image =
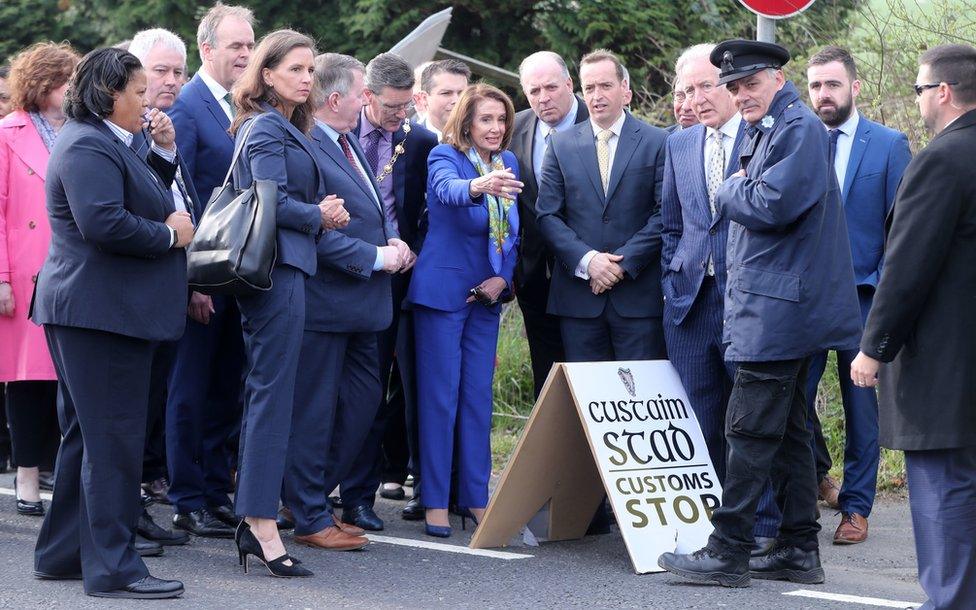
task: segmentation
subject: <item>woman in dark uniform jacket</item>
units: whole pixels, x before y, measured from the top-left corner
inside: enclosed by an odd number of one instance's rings
[[[246,380],[235,511],[244,518],[234,536],[246,571],[248,555],[260,559],[274,576],[309,576],[313,574],[288,556],[275,526],[289,439],[294,390],[305,317],[305,279],[316,272],[315,242],[321,231],[345,225],[350,217],[336,198],[323,199],[324,188],[307,135],[313,124],[312,92],[315,49],[312,39],[291,30],[278,30],[262,39],[235,89],[234,100],[238,113],[230,131],[243,141],[240,159],[232,171],[237,188],[248,188],[254,180],[272,180],[278,184],[277,221],[277,260],[272,272],[273,285],[271,290],[237,298],[242,317],[248,368]]]
[[[141,507],[139,489],[147,417],[152,356],[159,342],[178,340],[184,329],[186,301],[186,261],[183,249],[194,231],[188,213],[176,212],[170,188],[176,169],[175,133],[168,117],[154,109],[144,123],[146,76],[138,59],[122,49],[97,49],[83,58],[72,77],[65,102],[67,120],[51,153],[45,187],[52,237],[48,255],[37,280],[32,319],[43,326],[59,382],[58,408],[63,440],[57,459],[55,494],[38,538],[35,554],[35,575],[50,579],[83,578],[86,594],[105,597],[148,598],[174,597],[183,593],[182,582],[153,579],[132,544]],[[148,126],[153,143],[147,163],[130,148],[133,134]]]

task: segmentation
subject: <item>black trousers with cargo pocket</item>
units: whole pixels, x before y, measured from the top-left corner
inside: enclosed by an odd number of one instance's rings
[[[727,471],[723,486],[722,504],[712,515],[714,530],[707,546],[721,553],[747,558],[754,544],[753,532],[756,509],[766,481],[771,479],[782,518],[778,539],[781,544],[812,550],[817,547],[817,537],[820,527],[816,519],[817,484],[810,431],[806,423],[807,410],[805,392],[809,358],[783,361],[739,363],[726,415]]]

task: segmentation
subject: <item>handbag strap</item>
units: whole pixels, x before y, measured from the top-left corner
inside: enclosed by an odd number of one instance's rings
[[[246,140],[252,129],[261,116],[261,114],[257,114],[254,118],[250,119],[245,127],[245,131],[241,136],[235,147],[231,162],[221,188],[223,188],[227,186],[232,175],[233,169],[235,168],[245,144]]]

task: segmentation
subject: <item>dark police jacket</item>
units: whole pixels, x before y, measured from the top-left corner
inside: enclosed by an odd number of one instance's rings
[[[727,345],[726,360],[733,362],[788,360],[802,358],[825,349],[852,349],[857,346],[861,330],[860,311],[855,286],[848,235],[835,174],[828,166],[828,136],[819,119],[800,101],[796,88],[788,81],[775,96],[765,117],[749,130],[750,141],[744,143],[739,155],[747,176],[732,176],[716,192],[716,204],[722,215],[731,220],[728,242],[728,272],[725,306],[724,341]]]
[[[901,181],[889,221],[884,268],[861,343],[861,351],[874,359],[892,363],[880,371],[880,443],[887,448],[907,450],[931,450],[976,446],[976,286],[976,183],[973,179],[973,160],[976,156],[976,109],[956,119],[910,162]]]
[[[183,333],[186,317],[187,280],[185,250],[170,248],[171,234],[164,221],[175,209],[170,188],[177,167],[151,152],[146,162],[117,138],[100,119],[68,120],[62,129],[51,154],[45,186],[52,238],[48,256],[38,278],[32,313],[33,322],[99,330],[152,341],[177,340]]]

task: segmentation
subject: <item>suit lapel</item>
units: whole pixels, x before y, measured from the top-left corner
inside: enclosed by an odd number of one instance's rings
[[[596,153],[595,138],[592,128],[588,122],[577,125],[575,135],[578,155],[580,155],[582,166],[584,167],[601,204],[605,208],[606,200],[606,195],[603,190]]]
[[[704,149],[706,142],[707,129],[702,125],[690,128],[698,131],[693,141],[693,145],[685,148],[686,153],[692,158],[686,160],[686,167],[696,167],[697,178],[693,182],[698,198],[703,204],[702,211],[706,218],[712,218],[711,211],[709,205],[707,187],[707,179],[704,158]]]
[[[157,172],[147,161],[151,146],[143,131],[133,134],[133,145],[138,146],[145,144],[145,157],[141,156],[123,142],[100,120],[94,119],[89,122],[120,148],[124,149],[122,155],[129,158],[130,162],[139,167],[139,171],[145,172],[151,182],[161,194],[164,201],[168,202],[167,211],[171,212],[175,211],[175,204],[171,190],[166,188]]]
[[[627,167],[642,138],[639,133],[639,128],[634,119],[627,115],[618,140],[608,183],[607,195],[603,206],[608,204],[620,182],[623,174]]]
[[[528,121],[523,132],[519,134],[521,150],[525,151],[524,159],[525,163],[525,167],[520,167],[520,174],[528,189],[532,192],[538,193],[538,184],[535,177],[534,154],[534,146],[535,134],[538,128],[539,119],[533,112],[533,119]]]
[[[870,123],[862,116],[860,116],[858,126],[855,132],[842,190],[842,203],[846,205],[847,196],[857,171],[870,141]]]
[[[197,85],[200,97],[205,104],[214,120],[227,137],[233,141],[234,138],[229,134],[230,122],[220,104],[204,81],[197,75],[194,79],[199,79]]]
[[[49,155],[41,138],[29,117],[26,113],[18,113],[22,127],[14,132],[14,137],[10,138],[9,145],[12,150],[42,181],[46,179],[46,172]]]

